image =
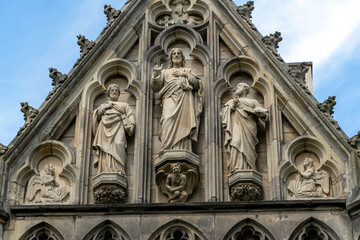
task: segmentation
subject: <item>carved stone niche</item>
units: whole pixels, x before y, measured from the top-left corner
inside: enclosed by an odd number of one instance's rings
[[[95,199],[95,204],[106,204],[125,203],[127,200],[127,178],[123,175],[118,173],[114,173],[108,172],[110,173],[101,173],[97,175],[93,178],[93,187]]]
[[[345,168],[341,160],[340,160],[322,145],[318,140],[313,137],[307,136],[300,136],[291,141],[284,146],[283,159],[284,162],[279,172],[283,185],[283,195],[284,199],[303,199],[326,198],[344,198],[345,181],[344,177],[345,173]]]
[[[257,200],[261,200],[263,195],[262,184],[262,174],[254,170],[239,170],[231,173],[228,178],[229,182],[230,196],[232,201],[244,201]]]
[[[25,204],[68,204],[73,202],[75,198],[74,185],[76,172],[71,165],[73,162],[73,150],[63,143],[58,141],[46,141],[34,148],[23,166],[14,174],[14,178],[11,179],[10,202],[16,204],[24,203]]]
[[[155,160],[156,184],[160,191],[168,197],[168,202],[186,202],[198,184],[199,180],[199,156],[189,151],[185,150],[165,150],[162,155],[158,155]]]

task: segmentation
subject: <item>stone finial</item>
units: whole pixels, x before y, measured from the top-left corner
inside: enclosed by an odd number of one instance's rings
[[[4,155],[8,149],[8,147],[0,143],[0,156]]]
[[[256,30],[256,28],[254,24],[252,23],[251,18],[252,20],[252,16],[251,14],[255,7],[254,6],[254,1],[249,1],[243,5],[237,7],[237,11],[241,16],[242,18],[246,20],[246,21],[253,30]]]
[[[348,139],[348,142],[351,147],[355,149],[355,153],[358,155],[360,155],[360,130],[357,134],[352,137]]]
[[[303,62],[298,65],[291,67],[290,67],[288,71],[291,76],[295,81],[295,82],[299,84],[299,86],[303,88],[307,94],[311,94],[311,93],[306,85],[305,76],[306,74],[309,70],[309,68],[307,67],[305,62]]]
[[[21,109],[20,109],[24,114],[24,118],[25,122],[23,127],[21,127],[18,133],[19,136],[31,123],[34,120],[38,113],[38,110],[28,105],[28,102],[21,102]]]
[[[340,126],[338,125],[337,121],[334,120],[332,114],[334,113],[333,109],[336,104],[335,98],[337,98],[334,96],[329,96],[324,102],[320,103],[317,105],[321,112],[323,112],[326,118],[335,126],[337,130],[340,130]]]
[[[282,41],[283,39],[280,32],[277,31],[273,34],[271,34],[262,38],[262,40],[267,47],[267,48],[271,50],[274,55],[279,61],[284,62],[280,55],[279,54],[277,50],[279,48],[278,43]]]
[[[84,35],[79,34],[77,37],[78,39],[77,43],[80,47],[80,53],[85,54],[95,45],[94,41],[90,41],[87,39],[86,39]]]

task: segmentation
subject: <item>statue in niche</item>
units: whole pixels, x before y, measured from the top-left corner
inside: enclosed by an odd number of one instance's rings
[[[300,198],[312,198],[327,197],[330,192],[330,187],[329,174],[324,171],[316,171],[313,165],[313,159],[309,158],[305,158],[302,165],[301,169],[298,173],[297,179],[290,181],[287,188],[289,193],[291,197]]]
[[[161,100],[162,112],[160,123],[159,139],[162,144],[159,156],[166,150],[187,150],[192,152],[193,141],[196,143],[199,129],[200,115],[202,111],[202,83],[199,77],[190,69],[185,67],[185,57],[181,49],[175,48],[171,50],[169,58],[169,65],[166,69],[162,69],[162,65],[159,59],[153,69],[151,84],[151,88],[156,92]]]
[[[55,172],[55,168],[53,164],[49,163],[44,168],[44,175],[35,175],[30,178],[27,189],[27,199],[29,202],[40,203],[55,203],[64,202],[66,197],[70,194],[67,186],[61,186],[59,182],[56,179]],[[38,195],[38,191],[40,194]]]
[[[196,171],[192,169],[187,170],[185,173],[181,172],[181,166],[179,162],[171,164],[171,169],[172,173],[167,174],[164,170],[160,170],[156,175],[156,183],[160,188],[160,190],[168,196],[168,202],[186,202],[187,198],[192,192],[198,182],[198,175]]]
[[[249,169],[256,170],[256,164],[257,154],[254,147],[258,144],[257,131],[257,119],[267,120],[268,115],[268,111],[262,107],[258,101],[247,97],[250,88],[248,84],[244,83],[239,83],[233,98],[227,102],[220,112],[222,126],[225,132],[225,144],[224,144],[226,151],[230,154],[228,166],[229,174],[241,170],[245,170]]]
[[[119,173],[125,176],[125,163],[127,158],[126,151],[127,146],[126,135],[132,136],[135,129],[135,118],[130,107],[127,103],[120,102],[118,101],[120,94],[120,87],[115,84],[110,84],[107,90],[107,95],[109,100],[99,106],[93,113],[93,128],[95,136],[93,144],[93,149],[95,153],[94,158],[94,166],[98,168],[98,174],[103,173]]]

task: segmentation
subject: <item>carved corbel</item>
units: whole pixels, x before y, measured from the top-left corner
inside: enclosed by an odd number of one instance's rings
[[[65,81],[68,77],[66,74],[63,74],[60,72],[55,68],[49,68],[49,76],[52,80],[52,86],[54,86],[53,90],[50,92],[46,98],[46,100],[50,99],[60,87]]]
[[[320,111],[324,113],[324,115],[330,122],[330,123],[334,125],[337,130],[339,130],[341,129],[337,122],[337,121],[334,120],[332,114],[334,113],[333,109],[336,104],[335,98],[337,98],[334,96],[329,96],[324,102],[320,103],[317,105]]]
[[[23,103],[22,101],[21,104],[21,112],[25,113],[24,114],[24,118],[25,122],[23,127],[21,127],[17,135],[20,135],[31,123],[34,120],[38,113],[38,110],[28,105],[28,102]]]
[[[266,36],[262,38],[262,40],[266,46],[280,62],[284,62],[277,50],[279,48],[278,43],[282,41],[284,39],[281,37],[281,33],[276,31],[274,34],[271,34]]]
[[[288,71],[291,76],[295,81],[307,94],[311,95],[311,93],[306,85],[305,76],[309,69],[310,68],[306,67],[306,63],[304,62],[301,63],[301,64],[291,67],[290,67]]]
[[[241,16],[249,25],[253,30],[257,30],[255,26],[252,22],[252,11],[253,11],[255,7],[254,6],[254,1],[249,1],[243,5],[237,7],[237,11]]]

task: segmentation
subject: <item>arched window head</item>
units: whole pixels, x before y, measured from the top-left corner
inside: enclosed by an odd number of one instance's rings
[[[23,235],[19,240],[64,240],[64,239],[58,231],[50,225],[44,222],[41,223],[31,228],[26,232]]]

